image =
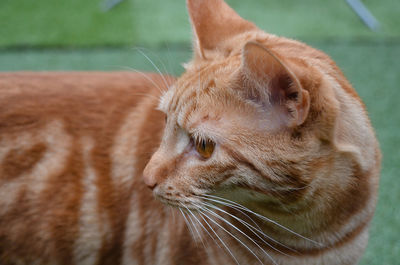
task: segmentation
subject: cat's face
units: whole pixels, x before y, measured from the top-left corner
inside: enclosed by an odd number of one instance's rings
[[[262,32],[249,22],[241,19],[231,9],[223,10],[232,23],[221,26],[201,28],[204,23],[212,23],[207,14],[199,15],[199,6],[195,6],[195,1],[189,1],[189,10],[197,36],[195,57],[187,66],[186,71],[161,99],[159,109],[166,114],[167,120],[162,143],[146,167],[144,174],[146,184],[153,189],[156,197],[169,204],[182,207],[197,208],[202,202],[201,196],[214,193],[223,193],[225,197],[246,203],[246,201],[291,199],[285,194],[295,189],[300,191],[311,181],[308,177],[306,166],[313,154],[316,144],[312,135],[305,135],[298,129],[306,120],[310,105],[309,93],[301,87],[300,81],[305,74],[296,65],[273,53],[257,40],[268,41],[268,34]],[[219,35],[224,37],[220,41],[216,41]],[[227,9],[226,5],[218,8]]]
[[[213,192],[221,187],[227,187],[240,182],[244,184],[248,182],[253,174],[249,174],[245,168],[240,168],[237,161],[240,157],[238,150],[246,149],[246,139],[251,140],[258,132],[263,133],[256,125],[261,116],[256,107],[249,102],[245,102],[241,97],[232,87],[232,68],[217,64],[200,71],[195,69],[186,73],[163,97],[159,107],[167,116],[166,126],[163,139],[158,151],[154,155],[146,169],[146,174],[153,175],[157,183],[154,191],[156,196],[162,200],[177,205],[181,203],[193,207],[190,202],[197,201],[196,195]],[[257,176],[253,176],[252,182],[259,182]],[[218,74],[214,74],[214,70],[218,70]],[[246,178],[239,177],[246,174]]]
[[[223,193],[225,197],[244,203],[248,200],[254,200],[258,197],[265,202],[265,196],[271,197],[268,191],[282,191],[306,185],[305,180],[298,178],[303,172],[295,172],[284,165],[288,161],[301,164],[301,160],[306,154],[302,141],[293,131],[284,127],[280,111],[249,99],[247,91],[253,88],[243,80],[240,68],[243,63],[241,56],[235,56],[199,65],[193,64],[187,71],[162,98],[159,107],[167,116],[166,126],[161,144],[144,171],[149,185],[154,187],[154,193],[161,201],[177,206],[195,208],[201,203],[201,196],[206,194]]]

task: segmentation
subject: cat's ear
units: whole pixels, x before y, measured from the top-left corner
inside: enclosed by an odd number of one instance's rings
[[[279,116],[280,122],[287,127],[294,127],[300,125],[305,121],[308,114],[310,103],[310,97],[308,91],[304,90],[298,79],[294,70],[299,70],[294,67],[290,68],[291,65],[286,64],[283,60],[267,48],[260,44],[255,42],[248,42],[244,47],[242,57],[242,73],[246,82],[247,96],[251,99],[257,101],[268,108]]]
[[[214,50],[221,47],[220,46],[223,42],[241,33],[256,29],[256,26],[252,23],[243,19],[231,8],[222,0],[187,0],[187,5],[194,35],[194,43],[196,55],[204,58],[204,50]]]

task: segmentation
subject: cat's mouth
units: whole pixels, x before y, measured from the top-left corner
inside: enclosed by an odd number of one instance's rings
[[[162,195],[155,193],[155,198],[166,205],[186,210],[195,210],[195,211],[200,209],[202,204],[203,204],[202,200],[196,195],[180,197],[179,198],[175,198],[169,195]]]

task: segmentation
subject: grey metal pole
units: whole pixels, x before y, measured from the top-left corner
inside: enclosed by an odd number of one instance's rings
[[[106,12],[110,10],[119,4],[123,1],[125,0],[106,0],[102,2],[102,9],[105,13]]]
[[[376,19],[364,4],[359,0],[346,0],[346,1],[353,10],[360,18],[366,26],[367,26],[373,31],[378,31],[380,26],[379,22]]]

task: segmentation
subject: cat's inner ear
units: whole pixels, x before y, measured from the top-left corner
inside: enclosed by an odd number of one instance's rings
[[[231,8],[222,0],[187,0],[187,5],[194,35],[194,43],[196,55],[202,58],[205,58],[204,51],[209,50],[221,49],[221,44],[227,40],[239,34],[256,29],[256,26],[252,23],[243,19]]]
[[[244,80],[244,88],[247,97],[261,104],[278,115],[283,123],[287,127],[294,127],[300,125],[305,121],[308,114],[310,103],[309,92],[303,89],[296,75],[283,60],[267,48],[260,44],[255,42],[248,42],[244,47],[242,57],[242,73]]]

